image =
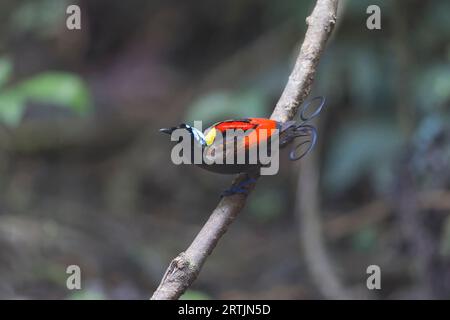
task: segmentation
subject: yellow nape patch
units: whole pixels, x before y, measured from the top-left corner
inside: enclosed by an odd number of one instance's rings
[[[216,130],[215,128],[211,128],[211,130],[206,134],[205,139],[207,146],[209,146],[213,143],[216,136]]]

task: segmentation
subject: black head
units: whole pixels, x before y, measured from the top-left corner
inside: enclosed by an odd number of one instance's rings
[[[180,124],[179,126],[175,127],[167,128],[163,128],[159,129],[160,132],[168,134],[173,134],[171,133],[177,129],[185,129],[189,130],[187,125],[185,124]],[[192,132],[191,130],[190,132]]]

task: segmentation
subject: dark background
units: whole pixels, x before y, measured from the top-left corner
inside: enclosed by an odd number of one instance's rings
[[[246,0],[212,1],[70,1],[62,0],[21,1],[5,0],[0,5],[0,297],[7,299],[145,299],[151,296],[171,259],[188,246],[219,200],[219,193],[227,187],[232,177],[218,175],[188,166],[174,166],[170,160],[171,143],[157,129],[199,119],[209,124],[218,120],[254,116],[269,116],[285,84],[306,29],[305,21],[315,1],[268,1]],[[325,95],[328,103],[319,120],[319,146],[304,161],[303,173],[298,180],[299,165],[282,156],[280,174],[262,178],[239,217],[221,241],[185,298],[252,299],[359,298],[390,299],[413,298],[450,298],[450,190],[449,106],[450,102],[450,1],[379,1],[341,0],[337,26],[321,59],[312,95]],[[77,3],[81,8],[82,31],[68,31],[65,24],[67,5]],[[82,269],[82,291],[66,289],[66,266],[77,263]],[[382,290],[368,291],[366,268],[373,263],[382,268]],[[381,30],[366,29],[367,7],[373,3],[381,7]],[[318,190],[312,187],[310,171],[321,176]]]

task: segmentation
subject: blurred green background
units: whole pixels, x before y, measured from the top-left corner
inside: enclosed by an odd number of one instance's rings
[[[284,86],[306,29],[305,20],[316,2],[288,0],[282,1],[237,0],[223,1],[73,1],[59,0],[23,1],[2,0],[0,12],[0,299],[145,299],[151,296],[171,259],[187,247],[219,200],[219,193],[227,187],[232,177],[216,175],[190,166],[174,166],[170,161],[171,144],[157,129],[195,120],[210,124],[218,120],[254,116],[269,116]],[[209,258],[200,275],[184,299],[261,299],[362,298],[385,299],[420,298],[450,298],[450,34],[450,2],[444,0],[422,1],[340,0],[338,23],[322,57],[312,95],[326,95],[327,105],[319,120],[319,145],[308,159],[298,180],[299,165],[282,156],[280,174],[262,178],[246,207]],[[66,289],[66,266],[77,263],[82,269],[82,291]],[[383,289],[370,291],[366,287],[366,267],[372,264],[381,266]],[[75,3],[81,7],[81,31],[66,29],[66,6]],[[374,3],[381,8],[381,30],[366,29],[367,7]],[[313,188],[308,171],[320,176],[319,189]],[[311,224],[320,228],[308,234]]]

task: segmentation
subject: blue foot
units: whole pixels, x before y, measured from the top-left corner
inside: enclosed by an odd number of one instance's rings
[[[253,178],[250,178],[240,183],[236,186],[232,186],[232,187],[226,190],[221,193],[221,197],[232,196],[230,195],[239,194],[248,194],[249,190],[243,187],[256,182],[257,180]]]

